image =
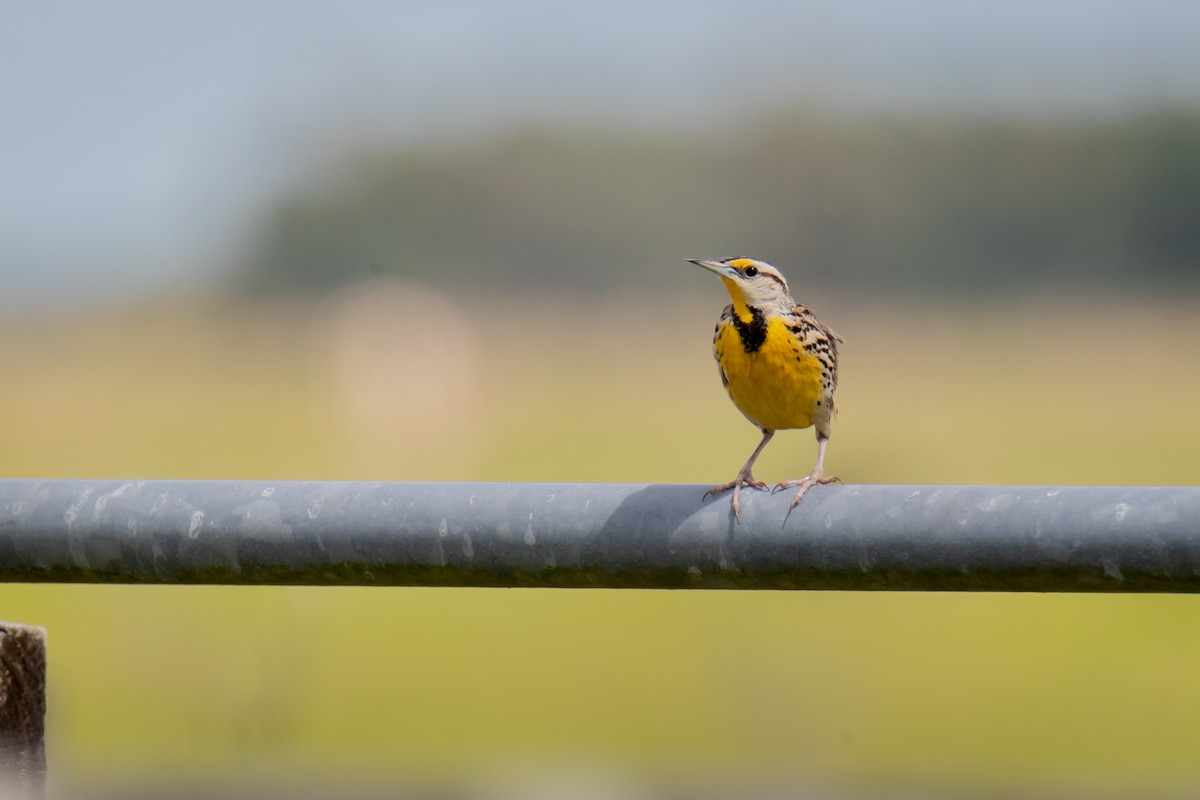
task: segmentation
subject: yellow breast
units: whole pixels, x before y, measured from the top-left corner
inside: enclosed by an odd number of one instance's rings
[[[727,389],[736,407],[757,426],[773,430],[803,428],[813,425],[815,416],[822,416],[822,405],[830,402],[824,395],[821,384],[821,363],[816,357],[806,352],[783,320],[776,317],[768,320],[765,340],[755,352],[747,352],[734,325],[726,320],[719,326],[714,341],[715,356],[727,383]]]

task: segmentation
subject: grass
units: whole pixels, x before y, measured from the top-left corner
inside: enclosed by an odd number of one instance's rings
[[[1121,796],[1179,792],[1200,785],[1192,725],[1200,709],[1200,601],[1189,597],[118,587],[0,585],[0,617],[48,626],[51,652],[51,764],[77,786],[179,779],[488,782],[561,769],[647,779],[714,779],[746,784]],[[758,438],[721,392],[707,344],[720,296],[682,296],[663,316],[635,300],[609,299],[584,306],[553,297],[452,299],[415,287],[375,285],[317,301],[256,303],[218,298],[52,318],[11,318],[0,325],[8,378],[0,400],[0,476],[626,481],[714,483],[728,479]],[[1200,482],[1200,371],[1194,366],[1200,323],[1195,302],[1079,297],[974,308],[851,307],[808,299],[848,339],[828,467],[851,483],[1192,484]],[[806,472],[816,451],[810,431],[779,435],[760,461],[759,477],[776,480]]]

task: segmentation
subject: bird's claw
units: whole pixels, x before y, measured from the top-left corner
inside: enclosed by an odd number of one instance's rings
[[[788,480],[783,481],[775,486],[772,492],[787,488],[800,487],[790,504],[789,510],[795,508],[800,502],[809,489],[816,485],[825,485],[842,482],[838,476],[825,476],[815,473],[800,479]]]
[[[731,489],[733,490],[731,506],[736,521],[740,522],[740,504],[739,500],[740,492],[743,486],[761,490],[765,490],[768,488],[766,483],[755,479],[750,475],[739,477],[729,483],[713,487],[706,491],[702,497],[702,502],[709,497]]]
[[[741,486],[745,486],[757,489],[764,490],[768,488],[766,483],[752,478],[747,479],[741,479],[732,481],[728,483],[712,487],[705,492],[702,497],[702,501],[709,497],[731,489],[738,491]]]

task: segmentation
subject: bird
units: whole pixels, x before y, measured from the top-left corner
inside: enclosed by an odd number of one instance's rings
[[[835,412],[834,398],[838,376],[838,346],[844,339],[813,315],[811,309],[795,300],[782,273],[772,265],[756,258],[739,257],[723,259],[686,259],[720,277],[733,302],[724,308],[714,330],[713,349],[721,380],[736,408],[763,433],[760,441],[732,481],[709,489],[701,500],[732,489],[732,512],[740,523],[740,490],[745,486],[766,490],[766,484],[755,479],[751,471],[757,458],[778,430],[814,427],[818,446],[816,464],[806,477],[777,483],[773,491],[799,487],[788,509],[795,508],[812,486],[841,482],[838,477],[824,475],[824,459]]]

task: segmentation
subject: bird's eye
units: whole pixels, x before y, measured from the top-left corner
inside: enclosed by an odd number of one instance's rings
[[[747,266],[744,271],[744,275],[747,277],[755,277],[759,272],[757,268],[753,266]]]

